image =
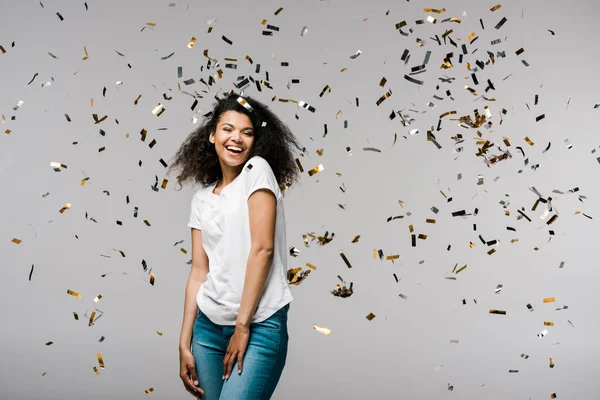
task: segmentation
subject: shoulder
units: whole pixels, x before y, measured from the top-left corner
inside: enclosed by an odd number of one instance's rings
[[[206,187],[202,187],[196,191],[192,198],[192,203],[195,204],[202,204],[205,200],[208,190],[211,186],[210,185]]]
[[[246,168],[252,171],[253,170],[255,169],[260,170],[267,170],[272,172],[272,169],[270,165],[267,160],[260,156],[255,156],[250,159],[249,159],[247,163]]]

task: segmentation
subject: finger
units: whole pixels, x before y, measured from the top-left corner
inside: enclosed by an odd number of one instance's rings
[[[201,399],[202,399],[202,395],[201,395],[195,391],[186,387],[186,390],[192,395],[196,398]]]
[[[229,358],[229,354],[226,354],[224,358],[223,367],[223,378],[224,380],[227,374]]]
[[[185,389],[192,394],[196,396],[197,394],[198,396],[197,390],[200,388],[196,388],[192,383],[190,379],[186,376],[185,378],[182,378],[184,385]]]
[[[198,379],[195,367],[193,366],[188,367],[189,371],[190,377],[193,382],[193,385],[196,386],[198,385]]]
[[[238,374],[241,374],[242,370],[242,365],[243,353],[241,353],[238,357]]]
[[[192,394],[196,396],[197,396],[200,392],[203,396],[204,392],[201,388],[196,386],[191,379],[187,376],[185,376],[184,380],[183,378],[185,388]]]
[[[235,361],[235,357],[232,353],[228,359],[226,368],[225,379],[228,379],[230,376],[231,372],[233,368],[233,365]]]

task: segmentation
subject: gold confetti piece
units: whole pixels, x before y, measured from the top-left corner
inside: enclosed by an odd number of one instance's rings
[[[351,283],[349,288],[348,289],[345,285],[342,287],[338,284],[336,285],[336,289],[330,292],[335,296],[345,298],[350,297],[353,293],[353,283]]]
[[[53,344],[53,342],[51,341],[48,342],[44,345],[47,345],[48,346]]]
[[[446,9],[445,8],[439,9],[441,10],[430,8],[424,8],[423,12],[431,12],[439,14],[446,11]]]
[[[160,110],[162,108],[162,104],[158,103],[152,110],[151,112],[156,115],[159,109]]]
[[[550,303],[555,302],[555,297],[548,297],[543,299],[543,303]]]
[[[366,316],[366,320],[367,319],[370,321],[374,319],[375,317],[376,316],[372,313],[370,313]]]
[[[56,170],[54,171],[60,172],[60,168],[68,169],[67,168],[67,166],[61,163],[53,162],[51,162],[50,165],[52,167]]]
[[[67,290],[67,292],[68,294],[73,296],[76,297],[81,298],[82,296],[81,294],[70,290]]]
[[[17,244],[23,243],[21,242],[23,241],[17,238],[14,238],[10,241]]]
[[[76,320],[79,320],[78,314],[75,312],[73,312],[74,316],[75,321]]]
[[[98,119],[98,115],[96,114],[92,114],[93,118],[95,122],[95,124],[101,123],[102,122],[107,119],[108,116],[106,115],[100,119]]]
[[[467,265],[464,265],[464,266],[457,270],[456,273],[457,274],[461,272],[462,271],[467,268]]]
[[[194,37],[192,37],[187,46],[187,47],[191,49],[194,45],[196,41],[196,38]]]
[[[545,329],[544,330],[540,332],[537,336],[537,337],[541,339],[542,338],[549,332]]]
[[[10,129],[6,129],[5,132],[5,134],[10,134],[12,131]]]
[[[84,46],[85,57],[82,58],[82,60],[86,60],[90,57],[88,57],[88,53],[86,47]]]
[[[556,393],[553,393],[550,395],[550,399],[556,399],[557,397]]]
[[[155,277],[154,273],[150,273],[150,284],[153,285],[154,285]]]
[[[542,114],[537,117],[536,118],[536,122],[540,121],[540,120],[545,118],[545,114]]]
[[[385,93],[376,101],[376,105],[379,106],[381,103],[392,95],[392,93],[391,88],[389,91]]]
[[[158,331],[156,331],[157,334],[162,337],[163,335],[164,334]]]
[[[163,179],[163,181],[161,187],[162,189],[166,189],[167,187],[168,181],[167,179]]]
[[[433,24],[435,24],[437,21],[437,19],[431,16],[428,16],[427,19],[427,21]]]
[[[185,254],[187,254],[187,250],[183,249],[185,248],[180,248],[181,251]]]
[[[148,388],[150,389],[146,389],[145,392],[147,394],[152,392],[155,390],[152,388]]]
[[[352,266],[349,261],[346,257],[344,253],[340,253],[340,255],[344,261],[348,268],[352,268]]]
[[[93,369],[98,376],[100,374],[96,366],[94,366]]]
[[[148,222],[150,221],[144,220],[144,222],[147,226],[151,226],[152,225]]]
[[[554,322],[544,321],[544,326],[554,326]]]
[[[529,145],[533,146],[535,144],[527,137],[524,138],[524,139]]]
[[[46,372],[44,372],[43,371],[42,376],[45,376],[46,374]]]
[[[287,280],[289,284],[298,285],[310,274],[311,270],[302,271],[302,267],[300,267],[293,269],[289,269],[287,272]],[[316,269],[317,268],[311,267],[312,268]]]
[[[274,15],[278,15],[283,9],[283,7],[279,7],[281,8],[277,9],[275,13],[274,14]]]
[[[87,182],[89,179],[89,177],[87,177],[83,179],[82,180],[80,184],[80,186],[84,186]]]
[[[147,22],[146,25],[149,26],[153,27],[157,25],[156,24],[151,22]]]
[[[500,7],[501,9],[501,4],[498,4],[494,6],[489,10],[492,12],[493,12],[499,9]]]
[[[101,353],[97,353],[97,357],[98,361],[99,364],[101,369],[105,369],[104,363],[103,360]]]
[[[97,302],[102,298],[102,295],[98,295],[95,299],[94,297],[94,302],[98,303]]]
[[[549,366],[550,368],[554,368],[554,364],[551,357],[549,359]]]
[[[453,391],[453,385],[450,385],[448,382],[448,389],[449,391]]]
[[[72,204],[68,203],[66,205],[62,207],[59,211],[61,214],[65,212],[65,211],[71,207],[71,205]]]
[[[324,169],[323,165],[321,164],[318,165],[318,166],[308,171],[309,176],[312,176],[319,172],[323,171]]]
[[[489,312],[491,314],[506,315],[506,311],[502,310],[498,310],[490,309]]]
[[[95,316],[96,312],[94,312],[96,311],[92,312],[89,318],[88,327],[93,325],[93,320]]]
[[[319,332],[326,335],[330,335],[331,334],[331,330],[320,326],[318,325],[314,325],[313,328]]]
[[[232,41],[227,38],[223,35],[222,38],[224,41],[230,45],[234,44],[233,43]]]
[[[521,356],[522,358],[527,359],[530,357],[524,353],[522,353]]]

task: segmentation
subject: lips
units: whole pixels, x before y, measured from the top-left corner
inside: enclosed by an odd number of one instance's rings
[[[243,154],[243,149],[242,152],[237,153],[233,151],[231,151],[226,148],[226,150],[230,155],[235,156],[241,156],[239,155]]]

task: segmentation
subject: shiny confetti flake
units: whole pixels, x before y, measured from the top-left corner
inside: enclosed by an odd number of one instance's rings
[[[18,244],[22,243],[22,240],[21,240],[17,238],[14,238],[10,241],[12,242],[18,245]]]
[[[83,296],[79,293],[69,290],[67,290],[67,294],[68,294],[75,297],[80,298]]]
[[[101,369],[105,369],[104,361],[103,360],[102,355],[101,353],[97,353],[97,357],[99,365]]]
[[[70,203],[66,203],[68,204],[64,204],[66,205],[62,207],[59,211],[61,214],[65,212],[67,209],[71,208],[71,204]]]
[[[351,59],[355,59],[361,55],[362,53],[361,49],[360,51],[359,49],[354,55],[350,56]]]
[[[329,335],[331,334],[331,330],[320,326],[318,325],[314,325],[313,328],[319,332],[325,335]]]
[[[67,169],[67,166],[61,163],[53,162],[52,163],[51,161],[50,166],[53,167],[56,172],[61,172],[61,168],[66,169]]]

